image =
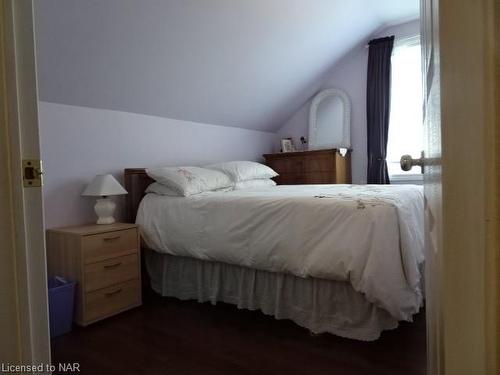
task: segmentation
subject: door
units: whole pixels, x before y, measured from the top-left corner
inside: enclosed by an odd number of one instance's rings
[[[426,308],[428,331],[428,374],[467,375],[495,374],[496,341],[497,335],[493,310],[497,305],[494,290],[499,270],[494,260],[499,247],[492,224],[495,217],[492,207],[498,212],[498,204],[495,199],[498,189],[494,155],[498,152],[498,135],[495,131],[494,84],[495,80],[493,30],[495,19],[494,1],[486,0],[475,1],[465,0],[458,5],[455,0],[422,0],[422,32],[425,124],[424,181],[426,240]]]
[[[0,346],[0,362],[44,365],[50,363],[50,346],[48,324],[47,291],[44,230],[43,223],[42,187],[23,187],[23,160],[40,158],[37,110],[37,100],[33,22],[33,5],[31,0],[0,0],[0,136],[0,159],[2,170],[0,182],[0,224],[2,248],[0,263],[0,274],[2,285],[0,296],[0,331],[2,335]]]

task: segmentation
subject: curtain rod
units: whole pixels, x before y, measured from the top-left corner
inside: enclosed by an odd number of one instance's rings
[[[403,43],[414,40],[415,39],[420,39],[420,34],[416,34],[416,35],[409,36],[400,38],[399,37],[395,37],[394,42],[395,46],[397,44]],[[365,48],[369,48],[370,44],[368,42],[366,45],[365,43]]]

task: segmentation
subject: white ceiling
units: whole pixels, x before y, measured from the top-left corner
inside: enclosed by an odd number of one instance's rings
[[[419,17],[420,1],[416,0],[365,0],[364,2],[366,3],[372,13],[376,15],[376,16],[382,24],[391,24],[405,22]]]
[[[76,105],[125,111],[199,122],[269,131],[274,131],[317,90],[325,74],[339,58],[383,25],[418,17],[419,0],[148,0],[36,0],[35,5],[38,70],[41,100]]]

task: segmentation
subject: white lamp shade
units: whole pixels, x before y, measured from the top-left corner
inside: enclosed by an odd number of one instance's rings
[[[127,192],[114,177],[110,173],[105,175],[97,175],[93,180],[87,187],[82,194],[84,196],[105,196],[120,195],[127,194]]]

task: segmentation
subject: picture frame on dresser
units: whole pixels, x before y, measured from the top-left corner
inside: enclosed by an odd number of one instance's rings
[[[284,153],[294,152],[295,150],[292,138],[282,138],[281,141],[281,151]]]

